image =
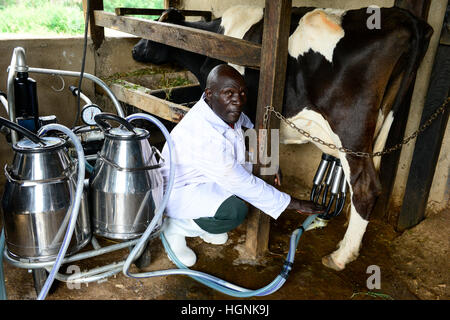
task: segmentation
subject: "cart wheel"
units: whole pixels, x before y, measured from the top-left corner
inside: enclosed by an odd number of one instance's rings
[[[34,287],[37,295],[39,296],[40,293],[43,288],[49,274],[45,268],[40,268],[38,269],[32,269],[33,280],[34,282]],[[54,293],[57,287],[57,281],[54,281],[51,286],[49,292],[50,293]]]
[[[46,280],[48,275],[46,269],[42,268],[40,269],[33,269],[32,272],[35,290],[37,294],[38,296],[44,286]]]
[[[134,261],[134,264],[140,269],[142,269],[149,266],[151,262],[151,254],[149,242],[147,242],[145,249],[144,249],[142,254]]]

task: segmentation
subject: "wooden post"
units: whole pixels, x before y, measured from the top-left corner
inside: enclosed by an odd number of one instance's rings
[[[440,116],[432,123],[428,129],[418,136],[415,146],[401,211],[398,219],[397,230],[402,231],[412,227],[424,219],[427,202],[441,148],[442,141],[446,130],[449,114],[449,105]],[[450,80],[450,45],[440,44],[438,48],[432,73],[428,92],[421,120],[421,126],[443,102],[449,96]]]
[[[93,15],[94,10],[103,10],[103,0],[83,0],[83,9],[84,17],[86,17],[87,3],[89,1],[90,8],[89,9],[89,30],[88,32],[91,38],[94,45],[95,51],[99,48],[103,42],[105,37],[104,32],[104,28],[102,27],[96,26],[95,22],[94,13]]]
[[[283,101],[285,76],[288,52],[287,50],[291,16],[291,11],[292,1],[288,0],[272,1],[266,0],[265,4],[264,23],[264,28],[262,42],[259,85],[258,94],[257,111],[255,127],[256,130],[263,129],[263,119],[265,111],[265,107],[269,105],[274,107],[277,111],[281,111]],[[246,248],[250,257],[255,258],[262,255],[268,248],[270,224],[270,217],[252,206],[247,221]],[[258,152],[253,153],[259,158],[259,154],[260,146],[266,145],[266,139],[258,133]],[[259,176],[261,167],[259,163],[254,166],[254,174]],[[279,121],[271,121],[271,128],[275,129],[279,128]]]
[[[164,8],[168,9],[169,8],[179,8],[180,4],[180,0],[164,0]]]
[[[400,151],[383,156],[380,166],[380,180],[382,187],[382,193],[378,198],[374,209],[372,215],[381,218],[385,218],[392,224],[396,225],[395,217],[389,216],[388,211],[390,200],[394,186],[395,178],[400,158]],[[414,88],[415,78],[411,83],[409,90],[405,97],[405,101],[396,116],[390,130],[386,143],[386,147],[392,146],[398,142],[399,138],[404,136],[407,124],[411,101]],[[395,6],[406,9],[420,18],[427,20],[428,12],[431,4],[431,0],[395,0]]]

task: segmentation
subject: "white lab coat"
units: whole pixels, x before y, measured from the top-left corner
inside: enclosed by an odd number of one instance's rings
[[[275,219],[285,210],[292,199],[289,195],[278,190],[261,179],[251,174],[252,164],[245,161],[245,142],[242,127],[253,128],[253,124],[246,115],[242,113],[239,119],[232,128],[213,112],[202,97],[175,127],[171,133],[174,145],[173,158],[175,169],[175,178],[173,187],[166,209],[166,214],[170,217],[180,219],[194,219],[202,217],[213,217],[224,200],[233,195],[246,201]],[[162,173],[166,187],[170,168],[167,142],[162,150],[162,155],[166,162],[162,169]]]

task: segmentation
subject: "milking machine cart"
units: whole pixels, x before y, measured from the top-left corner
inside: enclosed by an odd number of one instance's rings
[[[14,266],[31,270],[39,298],[45,298],[53,279],[82,283],[101,280],[121,272],[125,260],[69,276],[58,273],[61,264],[90,258],[125,248],[133,248],[155,215],[155,209],[160,206],[163,199],[163,182],[159,169],[164,163],[157,149],[148,143],[149,131],[134,127],[124,116],[120,103],[102,80],[87,73],[81,75],[101,86],[112,100],[118,115],[105,113],[77,88],[69,87],[73,94],[81,97],[86,103],[81,112],[84,125],[70,129],[57,123],[56,116],[38,116],[36,82],[28,76],[34,73],[79,77],[81,72],[35,68],[26,66],[25,50],[15,47],[8,73],[7,93],[2,95],[1,101],[10,119],[0,118],[1,131],[6,135],[14,153],[12,163],[5,166],[4,171],[6,179],[2,201],[2,217],[1,250],[3,259]],[[140,269],[150,264],[150,250],[144,245],[133,261]],[[146,242],[159,234],[162,223],[161,214]],[[95,236],[113,240],[116,244],[101,248]],[[80,251],[90,243],[94,249]],[[119,123],[119,127],[111,127],[110,122]],[[3,280],[1,294],[6,296]],[[85,170],[91,176],[85,180]],[[148,116],[135,116],[142,119]],[[167,130],[163,133],[168,136]]]
[[[173,145],[168,131],[160,121],[151,115],[140,113],[125,116],[120,103],[105,83],[89,73],[27,67],[24,48],[19,47],[14,49],[8,73],[7,93],[0,94],[0,102],[6,109],[9,119],[0,118],[1,133],[5,134],[13,152],[13,160],[4,167],[5,182],[1,205],[2,213],[2,228],[0,242],[0,257],[13,266],[30,270],[39,299],[45,299],[54,280],[73,283],[99,282],[122,271],[126,277],[145,278],[180,274],[187,275],[220,292],[237,297],[245,297],[269,295],[279,289],[285,282],[294,262],[295,251],[300,237],[305,230],[326,225],[327,221],[341,211],[345,201],[346,186],[339,160],[324,154],[316,175],[311,200],[325,204],[328,210],[320,216],[314,215],[308,217],[300,228],[292,232],[288,255],[280,273],[269,285],[257,290],[246,289],[205,273],[189,269],[182,264],[172,252],[162,233],[163,215],[173,184],[174,168],[171,164]],[[54,115],[39,116],[38,110],[36,81],[29,77],[29,73],[35,73],[85,78],[94,82],[104,90],[113,103],[117,114],[105,113],[76,87],[69,87],[71,93],[86,103],[80,113],[84,124],[70,129],[58,123]],[[86,271],[68,275],[58,272],[61,266],[126,248],[131,251],[126,259]],[[159,235],[170,259],[177,265],[178,269],[164,270],[133,274],[128,270],[133,262],[140,270],[151,263],[149,242]],[[162,131],[169,149],[169,159],[163,159],[158,150],[149,143],[149,132],[132,124],[136,120],[145,120],[154,124]],[[3,263],[0,259],[0,299],[7,299],[4,281]],[[167,160],[170,167],[168,181],[164,184],[160,170]],[[102,247],[96,237],[112,240],[114,244]],[[331,198],[327,205],[327,192],[331,191]],[[337,207],[332,210],[334,201]]]

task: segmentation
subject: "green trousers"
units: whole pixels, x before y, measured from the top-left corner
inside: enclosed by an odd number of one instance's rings
[[[220,206],[213,217],[206,217],[195,219],[194,218],[194,222],[204,230],[210,233],[217,234],[224,233],[229,231],[235,228],[241,224],[246,217],[248,212],[248,208],[245,202],[237,197],[233,195],[225,200]]]

